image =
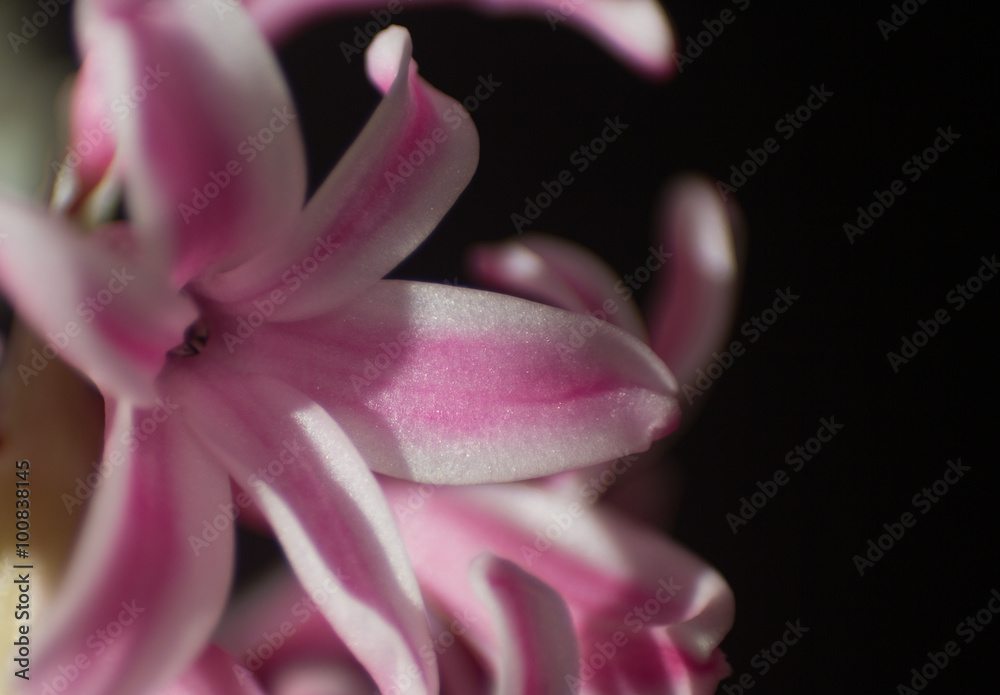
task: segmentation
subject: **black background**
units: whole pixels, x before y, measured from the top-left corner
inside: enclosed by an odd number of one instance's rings
[[[737,623],[723,646],[736,676],[749,672],[756,683],[748,692],[892,693],[950,639],[963,650],[925,690],[934,694],[994,691],[1000,675],[992,666],[1000,639],[1000,615],[968,646],[955,634],[957,623],[984,607],[1000,582],[995,466],[996,325],[1000,278],[993,280],[959,312],[944,299],[1000,247],[993,215],[997,189],[996,81],[988,68],[995,60],[996,13],[982,5],[927,2],[886,42],[876,23],[892,13],[891,3],[870,3],[860,11],[833,3],[754,2],[742,13],[729,1],[672,3],[669,7],[681,46],[728,7],[738,18],[670,83],[646,82],[564,25],[554,31],[545,20],[491,19],[469,11],[405,9],[395,20],[410,29],[421,72],[433,85],[459,99],[472,93],[482,75],[503,83],[473,114],[482,142],[479,169],[467,191],[428,242],[395,275],[471,285],[461,260],[471,242],[506,238],[514,232],[509,216],[568,164],[569,154],[598,135],[605,117],[619,116],[630,128],[544,212],[533,228],[581,241],[623,274],[645,261],[660,190],[673,175],[692,170],[723,179],[769,136],[781,145],[736,196],[748,223],[748,253],[733,339],[742,339],[748,351],[710,390],[697,421],[675,444],[684,484],[673,534],[721,570],[737,594]],[[358,13],[319,23],[290,41],[280,53],[298,99],[314,185],[336,161],[378,102],[358,58],[347,64],[337,46],[371,17]],[[833,416],[845,428],[734,536],[725,517],[785,464],[785,453],[815,434],[820,418]],[[962,137],[852,245],[841,227],[901,174],[901,164],[933,143],[938,127],[950,127]],[[916,512],[918,523],[861,578],[851,560],[905,511]],[[942,307],[952,319],[896,374],[885,356]],[[771,305],[777,289],[789,287],[802,298],[754,345],[739,333],[739,326]],[[822,84],[835,95],[788,141],[775,134],[775,122]],[[950,458],[972,468],[924,517],[911,504],[911,497],[941,477]],[[764,676],[750,662],[797,619],[810,631]],[[259,539],[246,536],[241,546],[244,569],[270,554]]]
[[[473,114],[482,142],[478,174],[443,224],[397,275],[467,284],[461,257],[471,241],[503,239],[515,233],[510,217],[565,167],[571,153],[597,135],[605,117],[619,115],[631,127],[545,211],[532,227],[583,242],[625,274],[645,260],[660,190],[672,176],[691,169],[724,178],[768,137],[777,137],[781,147],[736,195],[747,219],[748,247],[744,286],[733,335],[748,351],[712,388],[697,422],[675,445],[685,476],[674,535],[721,569],[737,595],[737,623],[723,646],[736,676],[751,673],[754,693],[837,692],[892,693],[951,639],[962,651],[927,687],[927,693],[985,692],[1000,681],[995,662],[1000,626],[992,623],[968,646],[954,633],[958,622],[986,606],[992,588],[1000,588],[995,472],[996,325],[1000,279],[991,282],[959,312],[945,296],[1000,248],[992,215],[996,185],[995,80],[988,72],[995,16],[943,3],[926,3],[886,42],[876,23],[893,12],[889,3],[872,3],[861,13],[833,3],[754,3],[668,84],[647,83],[562,24],[555,32],[546,21],[489,20],[471,12],[403,10],[396,21],[410,28],[421,73],[436,87],[458,98],[471,95],[481,74],[503,83]],[[302,105],[316,177],[330,166],[377,101],[356,60],[348,66],[334,48],[364,19],[359,15],[310,30],[282,52]],[[785,453],[815,434],[820,418],[833,416],[845,428],[734,536],[725,517],[785,465]],[[905,511],[916,512],[918,523],[861,578],[851,560]],[[894,373],[885,355],[942,307],[953,317],[914,359]],[[842,227],[896,178],[903,178],[908,191],[851,245]],[[776,289],[790,287],[802,299],[753,345],[738,328],[772,304]],[[732,3],[673,3],[669,8],[681,45]],[[788,141],[775,134],[775,122],[822,84],[835,95]],[[910,184],[900,167],[949,126],[962,137],[917,181]],[[912,496],[941,477],[950,458],[973,468],[925,516],[911,505]],[[810,632],[763,676],[750,660],[798,618]]]

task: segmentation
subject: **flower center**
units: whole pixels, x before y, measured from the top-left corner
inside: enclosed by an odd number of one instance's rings
[[[184,337],[184,342],[171,350],[168,354],[171,356],[184,357],[189,357],[194,356],[202,352],[209,338],[209,329],[207,323],[202,319],[198,319],[186,329]]]

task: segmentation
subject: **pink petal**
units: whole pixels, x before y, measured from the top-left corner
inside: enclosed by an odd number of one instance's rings
[[[705,180],[688,177],[670,187],[663,209],[660,237],[674,254],[669,278],[657,281],[649,322],[653,348],[665,361],[681,383],[690,383],[695,377],[696,370],[712,360],[711,352],[720,348],[730,332],[732,319],[737,302],[738,266],[730,215],[714,187]]]
[[[224,463],[233,478],[250,493],[269,521],[306,590],[325,593],[330,597],[320,610],[383,690],[402,677],[413,681],[413,695],[437,692],[437,674],[433,663],[427,663],[417,652],[430,641],[420,593],[387,504],[369,468],[335,422],[303,394],[269,378],[216,372],[208,365],[185,381],[200,398],[198,410],[189,414],[189,422]]]
[[[496,676],[495,695],[542,695],[566,692],[566,675],[575,675],[579,672],[578,655],[573,625],[568,608],[557,592],[512,562],[487,554],[472,562],[471,579],[474,590],[482,601],[489,606],[492,619],[497,626],[500,638],[494,661]]]
[[[290,230],[304,199],[306,180],[304,151],[293,102],[276,59],[244,10],[236,3],[194,3],[184,0],[143,3],[100,0],[81,5],[79,24],[84,47],[99,62],[95,68],[103,81],[107,116],[116,129],[122,165],[127,173],[126,190],[130,216],[152,254],[172,259],[171,280],[177,288],[203,272],[228,270],[251,256],[275,237]]]
[[[274,694],[277,689],[274,684],[291,668],[300,663],[319,663],[334,667],[348,682],[363,681],[368,683],[370,693],[374,685],[320,612],[320,607],[329,600],[330,591],[309,593],[299,584],[294,575],[282,568],[254,585],[231,603],[216,633],[214,641],[237,658],[242,667],[251,673]]]
[[[382,485],[395,513],[424,591],[454,613],[476,602],[460,571],[484,550],[514,562],[557,591],[569,606],[581,645],[581,659],[587,664],[606,641],[614,645],[617,656],[593,675],[581,672],[587,693],[633,692],[644,693],[685,692],[687,685],[714,682],[712,688],[699,688],[690,692],[709,693],[728,671],[718,645],[733,623],[733,594],[722,577],[697,557],[666,538],[638,526],[602,506],[590,506],[596,498],[583,488],[575,495],[557,494],[527,485],[419,489],[419,487],[385,478]],[[622,689],[615,684],[627,683],[631,689]],[[448,544],[437,541],[447,533]]]
[[[211,525],[229,499],[229,481],[188,435],[172,399],[164,398],[163,405],[137,411],[124,404],[109,408],[109,426],[100,476],[82,492],[66,490],[66,494],[84,495],[96,488],[60,592],[39,620],[31,676],[34,683],[55,685],[68,679],[67,671],[77,670],[70,690],[76,695],[132,695],[151,691],[177,678],[203,648],[221,613],[229,589],[234,547],[232,528],[213,528],[212,540],[201,545],[191,543]]]
[[[497,244],[484,244],[473,248],[468,257],[468,265],[478,280],[505,293],[514,294],[579,313],[585,313],[613,324],[648,342],[644,323],[634,303],[623,298],[631,295],[631,289],[625,287],[623,280],[597,255],[585,248],[567,240],[545,234],[528,234]]]
[[[162,368],[167,351],[181,343],[185,328],[197,316],[193,304],[171,290],[155,270],[104,248],[99,239],[80,240],[61,217],[38,210],[27,204],[0,196],[0,217],[5,237],[0,245],[0,287],[21,315],[47,343],[45,349],[18,370],[26,386],[57,354],[89,376],[106,394],[127,396],[138,402],[149,402],[154,398],[153,379]]]
[[[553,29],[569,26],[589,35],[613,54],[635,69],[652,77],[663,77],[671,73],[673,68],[670,57],[673,46],[672,31],[663,9],[653,0],[590,0],[586,2],[562,2],[558,0],[474,0],[471,5],[489,14],[543,15]],[[409,0],[386,4],[363,0],[245,0],[248,8],[263,31],[274,41],[279,41],[325,12],[359,13],[372,9],[377,13],[374,17],[384,26],[397,18],[393,13],[412,6],[444,4],[439,0],[413,1]],[[345,35],[346,49],[341,44],[339,52],[350,58],[358,37]]]
[[[356,665],[332,662],[307,663],[289,665],[277,678],[271,689],[271,695],[372,695],[379,692],[369,678]]]
[[[201,656],[182,676],[169,686],[159,691],[156,695],[265,695],[265,691],[259,686],[253,676],[245,671],[233,658],[214,645],[209,645]]]
[[[79,159],[70,156],[63,164],[59,177],[71,174],[77,176],[84,192],[99,182],[111,164],[118,144],[115,131],[100,126],[109,115],[97,58],[84,58],[72,89],[70,112],[70,142],[73,152]],[[110,120],[103,123],[106,127]]]
[[[457,102],[434,89],[418,76],[411,56],[411,40],[405,29],[394,27],[380,33],[367,52],[369,75],[386,96],[363,131],[310,201],[293,238],[282,238],[251,262],[215,280],[203,290],[214,299],[237,304],[230,309],[235,313],[246,313],[256,308],[252,300],[281,299],[271,319],[283,321],[317,316],[327,312],[368,287],[397,265],[429,235],[469,182],[478,161],[478,135],[467,113]]]
[[[333,416],[376,471],[410,479],[458,484],[526,479],[616,458],[625,453],[644,450],[676,424],[678,410],[673,377],[647,346],[622,330],[580,315],[498,294],[426,283],[382,281],[340,314],[295,324],[266,324],[256,329],[225,316],[216,319],[218,340],[210,341],[204,357],[220,362],[235,360],[244,371],[271,375],[311,395]]]

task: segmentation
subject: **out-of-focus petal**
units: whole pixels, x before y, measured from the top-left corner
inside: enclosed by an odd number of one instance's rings
[[[468,4],[489,14],[541,15],[555,29],[564,25],[572,27],[588,35],[625,63],[647,76],[661,78],[672,73],[673,67],[670,58],[674,43],[671,27],[663,8],[654,0],[525,0],[473,0]],[[263,31],[274,41],[280,41],[307,23],[323,14],[337,12],[360,12],[372,9],[386,11],[387,3],[368,0],[246,0],[246,5]],[[442,4],[441,0],[400,0],[400,9],[424,5],[431,6]],[[352,50],[355,36],[345,36],[345,41]]]
[[[31,675],[36,688],[67,678],[67,669],[78,669],[70,690],[76,695],[130,695],[163,686],[178,677],[203,648],[222,611],[228,593],[232,569],[234,541],[231,527],[214,533],[211,541],[196,547],[190,542],[220,513],[219,502],[229,498],[228,478],[192,439],[175,411],[180,406],[168,397],[159,406],[137,411],[124,404],[109,408],[108,429],[100,477],[58,597],[40,618]],[[88,660],[84,668],[78,659],[81,654]]]
[[[732,625],[734,609],[732,591],[718,573],[686,549],[602,507],[591,507],[594,496],[582,487],[578,495],[557,494],[527,485],[438,488],[421,495],[416,486],[388,478],[381,481],[398,521],[424,591],[452,612],[476,605],[476,597],[460,571],[484,550],[512,561],[558,591],[570,608],[581,646],[581,661],[591,665],[603,644],[609,641],[617,655],[591,675],[581,668],[582,692],[602,695],[609,692],[648,693],[675,692],[710,693],[729,670],[717,647]],[[447,544],[436,541],[447,533]]]
[[[335,418],[375,471],[409,479],[455,484],[497,482],[536,477],[603,461],[648,448],[651,442],[670,431],[679,417],[675,381],[661,361],[640,340],[606,323],[555,308],[499,294],[442,285],[385,280],[348,305],[343,313],[296,324],[264,324],[242,340],[246,320],[220,319],[217,324],[229,327],[201,356],[219,363],[229,361],[245,372],[271,375],[309,394]]]
[[[528,234],[498,244],[482,244],[473,248],[468,257],[468,266],[478,280],[498,290],[580,313],[585,313],[613,324],[648,342],[644,323],[634,303],[623,299],[623,293],[614,288],[623,281],[599,256],[579,245],[567,240],[545,234]]]
[[[57,355],[87,374],[106,394],[126,396],[138,402],[150,402],[154,396],[153,379],[162,367],[167,351],[181,343],[185,328],[197,316],[193,303],[171,291],[162,277],[154,270],[118,256],[93,239],[85,241],[74,235],[65,219],[22,202],[0,197],[1,232],[6,235],[0,244],[0,288],[47,345],[19,373],[25,385]]]
[[[172,284],[178,288],[203,272],[229,270],[259,251],[276,236],[288,232],[300,211],[305,195],[306,175],[304,149],[293,102],[277,60],[245,11],[238,4],[183,0],[148,2],[96,0],[80,4],[79,23],[84,52],[103,82],[108,118],[117,129],[120,159],[126,173],[126,192],[130,218],[153,254],[170,259]]]
[[[648,314],[652,348],[667,364],[681,383],[689,383],[694,379],[696,370],[712,360],[711,352],[719,347],[729,334],[737,300],[739,269],[729,212],[713,186],[704,180],[690,177],[679,180],[669,189],[663,208],[659,236],[674,254],[668,278],[658,280],[653,292],[653,304]]]
[[[428,695],[437,691],[437,669],[420,656],[419,649],[430,643],[421,595],[389,508],[370,470],[342,430],[319,406],[292,388],[268,378],[234,374],[223,376],[205,368],[188,376],[186,383],[199,395],[199,405],[188,421],[242,487],[248,491],[268,518],[303,586],[310,592],[325,592],[329,599],[319,608],[383,691],[403,677],[412,681],[412,695]]]
[[[287,675],[300,664],[321,665],[322,681],[337,677],[344,683],[365,683],[368,687],[364,695],[369,695],[376,688],[343,642],[334,632],[319,610],[331,597],[331,591],[307,592],[288,569],[281,568],[255,584],[231,602],[213,640],[239,661],[273,695],[281,691],[278,683],[311,682],[311,676],[293,677]]]
[[[234,659],[214,645],[209,645],[201,656],[182,676],[169,686],[158,692],[157,695],[265,695],[265,691],[259,686],[253,676],[240,667]]]
[[[579,671],[579,657],[572,620],[567,606],[556,591],[512,562],[487,554],[473,561],[470,573],[473,590],[488,607],[499,636],[494,662],[495,680],[494,695],[550,695],[566,691],[566,675],[576,675]]]
[[[371,79],[386,95],[367,125],[307,205],[294,236],[279,237],[273,246],[249,263],[218,278],[203,288],[208,297],[233,304],[234,313],[254,310],[253,300],[270,298],[276,293],[282,298],[270,319],[280,322],[322,315],[376,282],[414,250],[438,224],[470,180],[478,160],[478,136],[471,119],[459,103],[434,89],[417,75],[408,31],[395,26],[378,35],[366,54]]]

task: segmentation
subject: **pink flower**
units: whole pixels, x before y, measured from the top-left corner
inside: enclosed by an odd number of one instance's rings
[[[119,130],[109,181],[123,184],[129,221],[105,224],[83,238],[66,219],[14,200],[0,198],[0,223],[8,237],[0,248],[0,286],[26,321],[102,389],[107,403],[105,450],[85,522],[59,596],[40,622],[32,679],[35,684],[71,683],[72,693],[142,693],[169,683],[201,652],[227,598],[233,558],[232,516],[248,503],[231,495],[232,477],[266,515],[305,587],[337,586],[322,612],[381,688],[395,672],[416,670],[410,693],[436,693],[439,672],[418,653],[430,640],[421,594],[391,514],[372,471],[423,482],[482,483],[536,477],[643,449],[677,423],[676,384],[667,369],[644,344],[612,326],[601,326],[569,360],[554,347],[585,323],[575,314],[486,292],[379,279],[428,235],[467,184],[477,161],[477,132],[466,117],[454,127],[443,115],[462,108],[418,78],[406,30],[388,29],[367,50],[368,75],[385,97],[357,140],[305,207],[305,165],[294,108],[274,57],[248,18],[238,10],[219,18],[210,3],[101,1],[80,4],[81,43],[96,66],[93,78],[109,101],[124,93],[134,96]]]
[[[455,487],[408,483],[387,478],[381,480],[402,534],[430,613],[432,643],[419,654],[440,669],[442,695],[576,693],[595,695],[711,694],[730,671],[718,645],[733,623],[733,593],[720,575],[688,550],[613,511],[601,498],[607,489],[644,475],[632,456],[577,474],[563,474],[557,482]],[[725,336],[737,286],[738,254],[727,210],[709,183],[689,178],[674,184],[666,199],[650,265],[671,279],[657,279],[655,335],[662,335],[665,322],[684,334],[673,338],[671,357],[693,371]],[[321,621],[311,619],[331,593],[317,589],[306,594],[296,583],[278,578],[259,587],[235,603],[216,638],[238,661],[231,668],[241,686],[254,677],[273,695],[315,692],[369,693],[372,687],[363,669]],[[614,273],[589,252],[554,238],[531,237],[480,250],[474,256],[479,271],[513,290],[534,294],[585,313],[612,312],[613,320],[644,335],[645,329],[633,303],[623,300]],[[401,690],[411,676],[401,670],[387,680]],[[715,315],[695,318],[683,305],[699,307]]]

